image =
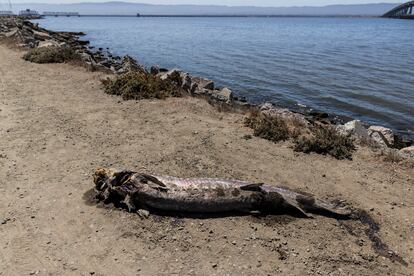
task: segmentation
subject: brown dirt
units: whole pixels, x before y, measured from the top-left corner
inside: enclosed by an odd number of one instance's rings
[[[243,116],[218,112],[204,101],[190,98],[159,100],[127,101],[103,93],[99,81],[104,75],[66,64],[40,65],[22,61],[23,53],[0,46],[0,231],[0,275],[171,275],[274,275],[282,272],[287,275],[412,275],[414,260],[414,218],[413,169],[382,163],[371,151],[358,149],[353,161],[340,161],[320,155],[295,153],[288,142],[276,144],[259,138],[243,139],[253,133],[243,125]],[[303,190],[327,199],[343,199],[355,207],[367,210],[380,225],[379,235],[384,242],[407,262],[407,266],[380,255],[373,249],[364,227],[355,221],[341,222],[331,218],[300,219],[292,216],[197,218],[151,216],[147,219],[112,208],[100,208],[87,202],[88,192],[93,186],[91,174],[98,166],[145,169],[149,172],[184,177],[198,176],[232,178],[273,183]]]

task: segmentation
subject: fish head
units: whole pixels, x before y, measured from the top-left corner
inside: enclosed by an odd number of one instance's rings
[[[130,179],[130,177],[136,173],[128,170],[107,169],[103,168],[98,168],[93,175],[94,179],[95,186],[98,191],[101,191],[105,189],[109,186],[114,187],[120,186]]]

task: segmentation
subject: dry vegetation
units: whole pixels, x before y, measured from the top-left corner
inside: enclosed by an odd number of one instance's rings
[[[310,153],[314,152],[315,153],[332,156],[338,159],[352,159],[352,154],[356,149],[353,140],[349,136],[345,136],[338,133],[333,127],[329,126],[318,126],[313,128],[313,133],[310,137],[304,136],[300,137],[295,140],[295,144],[294,149],[299,152]]]
[[[295,144],[294,147],[295,151],[307,153],[315,152],[314,153],[333,156],[338,159],[351,159],[355,148],[353,140],[349,137],[341,135],[331,126],[317,126],[309,127],[294,119],[284,118],[280,116],[271,116],[255,111],[248,116],[245,121],[245,125],[253,129],[255,136],[260,137],[275,142],[283,141],[293,139]]]
[[[184,93],[182,89],[179,75],[172,74],[168,79],[164,80],[157,76],[149,73],[140,71],[136,72],[134,71],[118,76],[113,79],[109,79],[103,80],[104,89],[106,93],[114,95],[120,95],[126,100],[134,99],[135,100],[155,98],[158,99],[164,99],[170,97],[180,97],[184,95]]]
[[[253,112],[245,119],[245,125],[253,129],[255,136],[259,137],[275,142],[283,141],[289,139],[291,135],[290,134],[288,126],[285,120],[279,117],[275,116],[268,116],[263,114],[259,112]]]
[[[72,49],[68,47],[60,47],[48,46],[50,47],[45,47],[32,49],[27,52],[23,57],[24,60],[36,63],[44,64],[47,63],[61,63],[78,60],[80,59],[79,55]]]

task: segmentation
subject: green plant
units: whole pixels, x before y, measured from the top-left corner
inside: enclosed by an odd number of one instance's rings
[[[334,157],[338,159],[352,159],[352,154],[356,149],[353,140],[348,136],[344,136],[338,133],[333,127],[329,126],[318,126],[313,130],[313,134],[310,136],[301,136],[295,140],[295,151],[300,152],[309,153],[314,152],[320,154],[329,155]]]
[[[160,99],[164,99],[168,97],[179,97],[183,96],[183,92],[176,80],[172,80],[168,78],[164,80],[156,76],[146,72],[131,72],[118,76],[113,79],[107,79],[102,81],[106,93],[114,95],[120,95],[126,100],[132,99],[136,100],[153,98]]]
[[[48,46],[50,47],[35,48],[28,51],[23,57],[24,60],[32,62],[41,64],[46,63],[61,63],[80,59],[79,55],[72,49],[68,47],[62,47]]]

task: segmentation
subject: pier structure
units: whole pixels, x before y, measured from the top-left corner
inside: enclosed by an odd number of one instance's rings
[[[389,18],[409,19],[414,19],[414,1],[409,1],[409,2],[402,4],[396,7],[382,16],[382,17]]]
[[[26,9],[27,10],[23,10],[19,12],[19,16],[32,17],[39,17],[40,15],[36,10]]]
[[[0,10],[0,17],[3,16],[12,16],[14,15],[12,11],[6,10]]]
[[[47,16],[62,17],[80,17],[80,14],[77,12],[45,12],[44,11],[43,16]]]

